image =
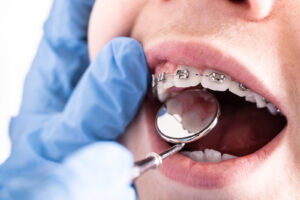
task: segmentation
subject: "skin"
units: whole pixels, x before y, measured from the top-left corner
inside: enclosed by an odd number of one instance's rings
[[[194,188],[187,186],[169,179],[158,171],[152,171],[146,174],[137,181],[136,186],[140,199],[274,199],[300,199],[299,189],[300,183],[300,146],[298,141],[300,141],[299,106],[300,80],[297,76],[300,72],[300,12],[300,0],[264,0],[232,1],[222,0],[216,1],[204,0],[99,0],[95,4],[90,20],[89,33],[89,47],[91,60],[95,57],[104,44],[113,38],[119,36],[130,36],[141,42],[145,51],[160,41],[171,38],[177,40],[198,42],[205,40],[223,50],[235,55],[246,66],[250,73],[257,77],[275,95],[279,97],[280,104],[288,121],[285,134],[274,154],[262,167],[246,179],[222,188],[209,190]],[[130,126],[120,141],[132,151],[136,159],[142,159],[151,149],[145,127],[147,123],[145,116],[145,106],[143,105],[140,112]]]

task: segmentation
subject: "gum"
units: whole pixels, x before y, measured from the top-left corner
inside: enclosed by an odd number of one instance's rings
[[[172,74],[175,73],[176,70],[178,65],[173,63],[167,62],[162,64],[161,64],[156,67],[155,70],[155,74],[158,74],[163,72]]]

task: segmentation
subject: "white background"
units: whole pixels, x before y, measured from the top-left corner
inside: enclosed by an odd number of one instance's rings
[[[49,12],[51,6],[52,0],[0,0],[0,164],[6,159],[10,151],[10,145],[8,135],[8,126],[11,116],[15,116],[18,112],[19,107],[21,102],[23,83],[26,74],[29,69],[39,43],[42,33],[43,24]]]

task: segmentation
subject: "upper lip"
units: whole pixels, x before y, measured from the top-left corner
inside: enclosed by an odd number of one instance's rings
[[[169,41],[167,40],[149,48],[145,50],[147,61],[149,65],[150,70],[154,73],[155,71],[155,67],[166,62],[174,63],[174,64],[190,66],[196,67],[202,69],[208,68],[223,72],[227,74],[232,78],[237,81],[247,86],[248,88],[262,96],[272,103],[284,113],[284,108],[280,99],[280,97],[276,96],[268,89],[265,86],[261,81],[248,70],[246,66],[240,63],[237,58],[234,57],[227,52],[222,51],[219,49],[211,45],[204,42],[193,42]]]

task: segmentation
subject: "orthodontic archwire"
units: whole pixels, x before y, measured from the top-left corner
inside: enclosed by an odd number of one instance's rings
[[[186,69],[182,70],[183,69],[177,69],[175,72],[175,74],[171,74],[164,72],[158,74],[157,77],[153,74],[152,77],[152,87],[156,87],[159,82],[164,82],[169,77],[173,77],[177,79],[188,79],[191,75],[196,76],[209,77],[212,81],[220,83],[223,83],[226,79],[226,75],[217,72],[213,72],[208,75],[198,74],[199,73],[192,74],[187,70]],[[242,84],[240,82],[239,86],[243,91],[248,90],[248,88]]]
[[[154,96],[157,96],[157,87],[158,83],[166,81],[168,77],[173,77],[177,79],[185,80],[189,78],[191,76],[196,76],[209,77],[210,80],[221,84],[226,80],[226,75],[216,72],[211,72],[210,74],[206,75],[196,73],[192,74],[191,74],[189,70],[185,69],[177,69],[174,74],[163,72],[162,72],[157,75],[157,78],[153,73],[152,78],[152,92]],[[240,83],[238,83],[239,89],[242,91],[248,91],[249,89],[244,84]],[[280,109],[278,109],[275,105],[276,111],[277,113],[281,113]],[[263,97],[263,99],[266,103],[270,103],[268,100]]]
[[[212,81],[220,83],[223,83],[226,79],[226,75],[217,72],[213,72],[208,75],[199,74],[197,73],[191,74],[189,70],[185,69],[177,69],[174,74],[163,72],[159,73],[157,76],[157,78],[153,73],[152,78],[152,92],[155,97],[157,96],[157,87],[158,83],[166,81],[167,78],[169,77],[173,77],[177,79],[185,80],[189,78],[191,76],[196,76],[209,77]],[[239,85],[243,91],[248,90],[248,88],[242,84]]]

